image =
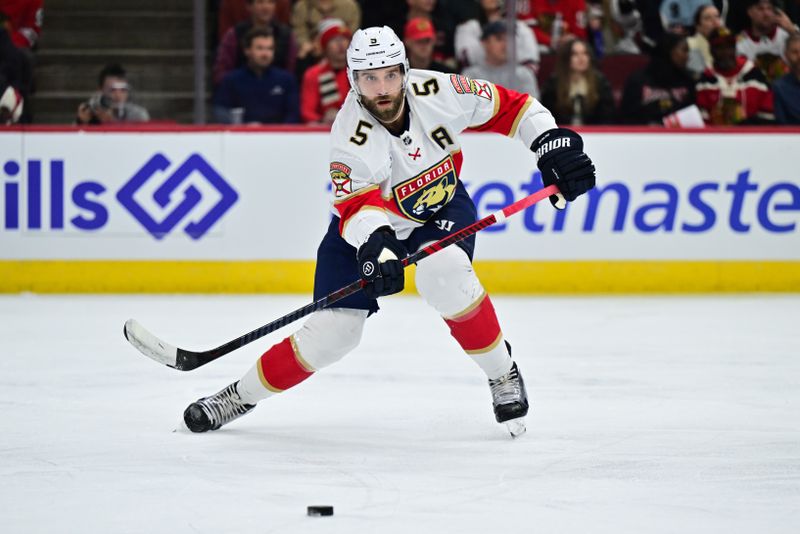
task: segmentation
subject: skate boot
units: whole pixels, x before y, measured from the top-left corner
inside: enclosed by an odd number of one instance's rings
[[[238,381],[231,384],[219,392],[211,396],[202,398],[188,406],[184,412],[184,421],[189,430],[196,433],[215,430],[252,410],[256,406],[252,404],[244,404],[241,400],[237,389]]]
[[[513,437],[517,437],[526,431],[524,418],[528,411],[529,405],[526,391],[523,380],[515,362],[514,362],[510,371],[506,374],[496,379],[490,379],[489,384],[491,391],[495,416],[498,423],[504,423]]]

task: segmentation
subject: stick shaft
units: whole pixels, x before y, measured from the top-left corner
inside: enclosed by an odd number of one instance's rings
[[[316,311],[328,307],[360,290],[365,283],[361,280],[357,280],[346,286],[258,328],[213,349],[201,352],[196,352],[178,348],[175,368],[182,370],[191,370],[204,365],[226,354],[238,349]],[[506,218],[535,204],[545,198],[558,193],[558,189],[554,184],[519,200],[503,209],[491,214],[444,238],[421,249],[403,260],[403,267],[413,264],[498,222],[503,222]]]

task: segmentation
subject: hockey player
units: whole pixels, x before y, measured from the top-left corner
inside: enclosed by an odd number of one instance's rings
[[[581,137],[571,130],[557,128],[551,113],[533,98],[481,80],[424,70],[409,70],[403,44],[389,27],[357,30],[347,51],[348,77],[352,88],[332,127],[330,163],[334,216],[318,251],[313,299],[321,298],[361,277],[366,283],[363,290],[335,303],[335,307],[315,312],[300,329],[265,352],[247,374],[218,393],[198,400],[185,410],[184,421],[192,432],[215,430],[253,409],[258,401],[293,387],[357,347],[368,315],[378,311],[378,298],[403,290],[404,272],[401,261],[405,256],[476,221],[476,208],[458,177],[462,161],[458,134],[466,129],[496,132],[517,139],[536,154],[545,185],[557,184],[562,194],[549,199],[559,209],[595,185],[594,166],[584,152]],[[502,333],[491,301],[471,266],[475,242],[475,235],[418,262],[415,282],[422,297],[443,317],[456,341],[487,376],[497,422],[506,423],[513,436],[522,433],[529,404],[522,376]]]

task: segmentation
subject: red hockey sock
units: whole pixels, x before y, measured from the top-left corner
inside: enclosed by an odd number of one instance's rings
[[[263,386],[272,392],[278,393],[294,386],[311,376],[315,370],[308,363],[303,360],[291,335],[274,346],[261,356],[258,365],[259,377]]]
[[[487,294],[484,293],[482,297],[467,309],[454,317],[444,319],[450,328],[451,334],[468,354],[481,354],[491,351],[499,344],[503,337],[493,306]]]

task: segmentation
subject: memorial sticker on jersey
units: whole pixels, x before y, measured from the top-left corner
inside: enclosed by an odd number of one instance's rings
[[[475,86],[473,80],[463,75],[451,74],[450,79],[451,83],[458,94],[473,93],[475,92]]]
[[[454,195],[457,183],[457,176],[452,158],[449,154],[446,158],[413,178],[397,185],[393,189],[395,200],[400,211],[405,217],[420,223],[424,223],[429,219],[440,209],[450,201]]]
[[[334,196],[338,198],[352,193],[352,181],[350,177],[351,168],[343,163],[333,161],[330,165],[330,173],[332,181]]]

